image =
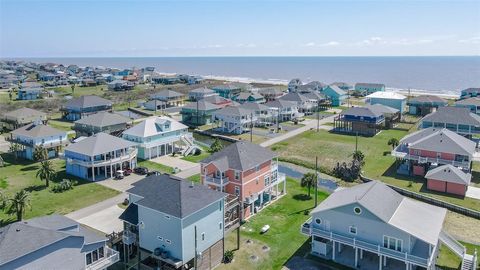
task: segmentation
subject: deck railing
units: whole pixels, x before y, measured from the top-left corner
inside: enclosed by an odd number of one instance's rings
[[[86,266],[86,270],[96,270],[105,269],[115,263],[119,261],[120,257],[119,256],[119,252],[107,247],[104,247],[105,253],[105,257],[91,264]]]

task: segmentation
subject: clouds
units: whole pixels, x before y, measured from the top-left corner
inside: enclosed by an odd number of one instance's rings
[[[460,43],[469,44],[480,44],[480,36],[475,36],[473,37],[459,40]]]
[[[309,42],[303,45],[305,47],[331,47],[340,45],[340,42],[334,41],[329,41],[331,42],[321,43],[318,44],[314,42]]]

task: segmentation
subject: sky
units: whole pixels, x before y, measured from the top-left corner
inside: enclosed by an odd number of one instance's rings
[[[218,0],[214,1],[148,0],[0,0],[0,58],[27,57],[101,57],[200,56],[395,56],[480,55],[480,0],[379,0],[375,1],[321,0],[288,1],[260,0]]]

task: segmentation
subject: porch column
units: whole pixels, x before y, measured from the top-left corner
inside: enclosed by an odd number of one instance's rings
[[[410,266],[409,268],[409,263],[406,263],[406,270],[409,270]]]
[[[384,256],[380,255],[379,256],[379,270],[382,270],[382,257]]]
[[[286,179],[282,182],[284,182],[284,192],[283,193],[284,195],[287,194],[286,185]]]
[[[360,260],[364,259],[363,258],[363,249],[360,249]]]
[[[333,243],[332,258],[333,261],[335,261],[335,257],[336,253],[335,255],[336,251],[336,242],[334,241],[332,241]]]
[[[263,196],[264,192],[261,192],[260,195],[260,207],[264,206],[263,205]]]
[[[110,167],[110,177],[113,177],[113,168],[111,164]]]
[[[358,265],[358,250],[359,249],[355,248],[355,264],[354,265],[356,269]]]
[[[106,179],[107,177],[107,166],[104,166],[104,173]]]
[[[340,243],[338,243],[339,247],[338,248],[338,252],[341,253],[342,251],[342,244]]]
[[[385,256],[383,256],[383,266],[385,267],[387,263],[387,257]]]
[[[96,167],[92,166],[92,180],[95,181],[95,168]]]

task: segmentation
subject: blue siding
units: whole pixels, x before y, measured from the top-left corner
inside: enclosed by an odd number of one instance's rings
[[[379,104],[391,107],[392,108],[394,108],[400,111],[400,112],[402,115],[405,111],[406,113],[406,99],[401,100],[399,99],[395,99],[375,98],[370,98],[368,102],[372,105],[377,104]]]

